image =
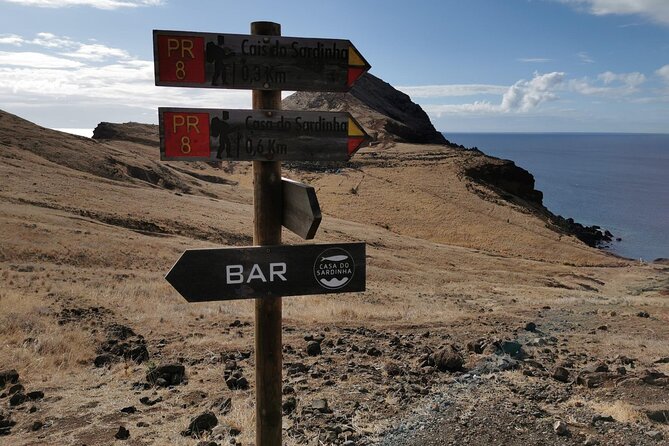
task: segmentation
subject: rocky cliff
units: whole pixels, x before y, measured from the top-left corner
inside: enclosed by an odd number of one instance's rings
[[[282,101],[283,108],[290,110],[305,110],[348,111],[364,126],[366,131],[377,141],[390,141],[416,143],[447,144],[446,140],[441,133],[436,130],[426,114],[419,105],[414,103],[408,95],[397,90],[387,83],[371,74],[367,73],[358,80],[349,93],[298,92],[288,97]]]
[[[142,144],[154,144],[159,138],[158,131],[158,127],[155,125],[130,122],[121,124],[105,122],[101,122],[94,130],[92,138],[98,140],[113,140],[134,142]]]

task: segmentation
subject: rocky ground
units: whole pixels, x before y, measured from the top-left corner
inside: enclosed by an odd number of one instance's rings
[[[664,445],[669,435],[669,357],[666,309],[638,310],[649,306],[626,305],[598,296],[573,302],[552,301],[550,305],[520,305],[513,299],[486,303],[468,317],[441,324],[367,324],[363,325],[323,324],[309,328],[288,322],[284,326],[284,434],[287,444],[403,445],[490,444],[519,445],[523,444]],[[182,444],[251,444],[254,368],[252,320],[232,319],[215,314],[197,315],[184,328],[161,338],[130,325],[114,311],[103,306],[79,306],[73,301],[55,295],[43,313],[59,326],[83,330],[96,340],[94,355],[80,363],[80,373],[36,382],[28,371],[3,370],[0,374],[3,440],[10,444],[110,444],[120,440],[132,444]],[[212,347],[192,349],[192,340],[204,340],[214,330],[220,338]],[[23,348],[39,355],[40,340],[25,338]],[[669,281],[654,283],[665,297]],[[453,305],[470,307],[474,302],[448,302]]]
[[[334,166],[285,165],[283,175],[314,185],[324,215],[316,242],[367,242],[367,289],[364,293],[284,298],[283,305],[283,378],[284,443],[288,445],[656,445],[669,444],[669,265],[660,261],[648,264],[619,258],[586,245],[576,231],[544,209],[531,175],[508,161],[493,159],[475,151],[439,144],[416,144],[412,137],[437,143],[433,126],[408,119],[419,115],[405,97],[387,99],[389,85],[370,78],[370,91],[353,96],[296,97],[295,106],[352,107],[368,130],[378,132],[374,146],[360,150],[350,163]],[[254,302],[234,301],[188,304],[163,279],[184,248],[251,245],[252,212],[250,163],[159,163],[155,125],[100,125],[97,141],[54,132],[0,111],[0,445],[252,445],[255,440]],[[284,243],[307,243],[284,230]]]

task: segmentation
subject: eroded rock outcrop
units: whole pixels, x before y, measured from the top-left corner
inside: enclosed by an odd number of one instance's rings
[[[303,110],[348,111],[364,126],[366,131],[377,141],[390,141],[416,143],[447,144],[446,140],[442,134],[436,130],[424,110],[407,95],[397,90],[389,84],[371,74],[367,73],[358,80],[349,93],[298,92],[288,97],[282,101],[283,108],[289,110]]]
[[[134,122],[120,123],[100,122],[93,131],[93,139],[100,140],[113,140],[126,141],[150,145],[154,145],[159,141],[158,126],[149,124],[143,124]]]

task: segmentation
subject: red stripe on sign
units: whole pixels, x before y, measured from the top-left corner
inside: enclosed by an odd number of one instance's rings
[[[348,69],[348,73],[347,86],[351,86],[366,70],[365,66],[360,68],[356,67],[349,67]]]
[[[360,146],[363,142],[365,138],[363,137],[349,137],[348,140],[348,155],[351,156],[358,150]]]
[[[209,113],[167,112],[163,113],[163,126],[165,146],[165,156],[169,158],[172,157],[196,157],[204,159],[210,159],[210,134]]]

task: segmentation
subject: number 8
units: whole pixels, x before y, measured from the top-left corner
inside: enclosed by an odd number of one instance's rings
[[[186,76],[185,65],[183,61],[178,61],[176,64],[176,76],[178,80],[183,80]]]
[[[191,142],[189,137],[184,135],[181,139],[181,149],[182,153],[187,154],[191,152]]]

